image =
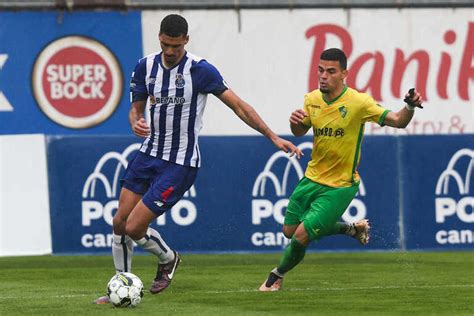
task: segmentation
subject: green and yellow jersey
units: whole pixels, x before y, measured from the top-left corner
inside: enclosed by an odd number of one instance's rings
[[[359,182],[357,168],[360,157],[360,151],[364,130],[364,124],[369,121],[378,123],[382,127],[386,116],[389,111],[378,105],[372,97],[345,86],[343,92],[335,99],[330,102],[324,100],[321,90],[315,90],[305,95],[304,109],[308,116],[303,120],[303,124],[314,129],[314,141],[311,160],[305,172],[305,176],[315,182],[332,187],[347,187]]]

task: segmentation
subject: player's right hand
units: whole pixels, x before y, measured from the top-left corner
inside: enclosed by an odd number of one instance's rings
[[[294,111],[291,114],[289,119],[290,123],[297,125],[301,124],[304,118],[308,116],[308,114],[302,109],[298,109]]]
[[[291,157],[295,155],[299,159],[304,155],[300,149],[291,142],[286,140],[279,137],[278,137],[274,140],[273,141],[274,145],[286,153],[290,153],[290,157]]]
[[[150,134],[150,129],[145,119],[144,118],[140,118],[140,119],[136,121],[132,127],[133,133],[136,135],[140,137],[148,137]]]

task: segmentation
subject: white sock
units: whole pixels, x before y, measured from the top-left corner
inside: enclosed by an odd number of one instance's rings
[[[112,251],[115,268],[117,273],[122,272],[131,272],[132,259],[133,251],[133,241],[129,236],[125,235],[119,235],[113,234],[113,238]]]
[[[282,278],[284,277],[284,273],[280,273],[277,268],[275,268],[270,272],[272,272],[278,276],[278,277]]]
[[[156,255],[159,259],[159,263],[166,263],[171,262],[174,258],[174,253],[165,242],[157,231],[150,227],[149,227],[144,237],[138,240],[134,241],[144,249]]]
[[[357,231],[355,227],[355,224],[353,223],[349,223],[351,224],[347,224],[348,226],[346,230],[345,234],[353,237],[354,236],[356,235]]]

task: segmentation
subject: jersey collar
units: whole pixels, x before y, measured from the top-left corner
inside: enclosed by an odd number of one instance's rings
[[[335,102],[345,93],[347,89],[347,85],[344,85],[344,87],[342,91],[337,97],[330,101],[328,101],[324,98],[324,94],[322,97],[322,98],[327,105],[330,105]]]
[[[164,64],[163,59],[162,61],[163,55],[162,57],[163,52],[160,52],[159,61],[160,64],[164,71],[170,71],[177,67],[187,60],[187,51],[185,51],[185,53],[181,59],[177,64],[170,68],[167,68]]]

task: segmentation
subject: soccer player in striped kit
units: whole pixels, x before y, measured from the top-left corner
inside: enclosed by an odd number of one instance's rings
[[[130,87],[132,102],[129,119],[133,131],[137,136],[146,137],[136,157],[128,166],[122,184],[118,210],[113,219],[113,256],[116,272],[130,271],[133,248],[133,241],[158,257],[158,267],[156,277],[150,289],[153,294],[159,293],[169,286],[180,261],[180,255],[168,246],[158,232],[149,226],[152,221],[172,207],[193,184],[201,162],[198,141],[207,95],[211,92],[235,112],[237,116],[247,124],[271,140],[276,147],[299,158],[302,154],[300,150],[290,142],[278,137],[264,122],[252,107],[228,88],[218,70],[208,62],[188,52],[184,48],[189,39],[187,21],[181,16],[173,14],[165,17],[160,24],[159,39],[162,51],[158,53],[149,55],[139,60],[132,75]],[[145,105],[149,98],[151,107],[150,111],[151,121],[149,126],[144,117]],[[99,304],[107,303],[109,299],[105,296],[95,301]]]
[[[304,109],[297,109],[290,116],[290,127],[294,136],[304,136],[311,127],[315,135],[311,158],[304,176],[299,182],[290,197],[284,221],[283,232],[286,237],[291,239],[281,258],[279,265],[271,271],[268,277],[259,288],[260,292],[277,291],[281,289],[284,275],[291,270],[302,261],[309,243],[331,235],[344,234],[355,238],[362,244],[367,244],[369,237],[369,222],[364,219],[354,223],[337,222],[357,193],[360,182],[357,167],[359,162],[361,145],[365,122],[372,122],[398,128],[405,128],[411,120],[414,114],[415,107],[422,107],[422,96],[412,88],[405,97],[406,106],[397,112],[392,112],[377,104],[373,98],[346,86],[344,80],[348,74],[346,57],[342,49],[332,48],[322,52],[318,66],[319,88],[305,95]]]

